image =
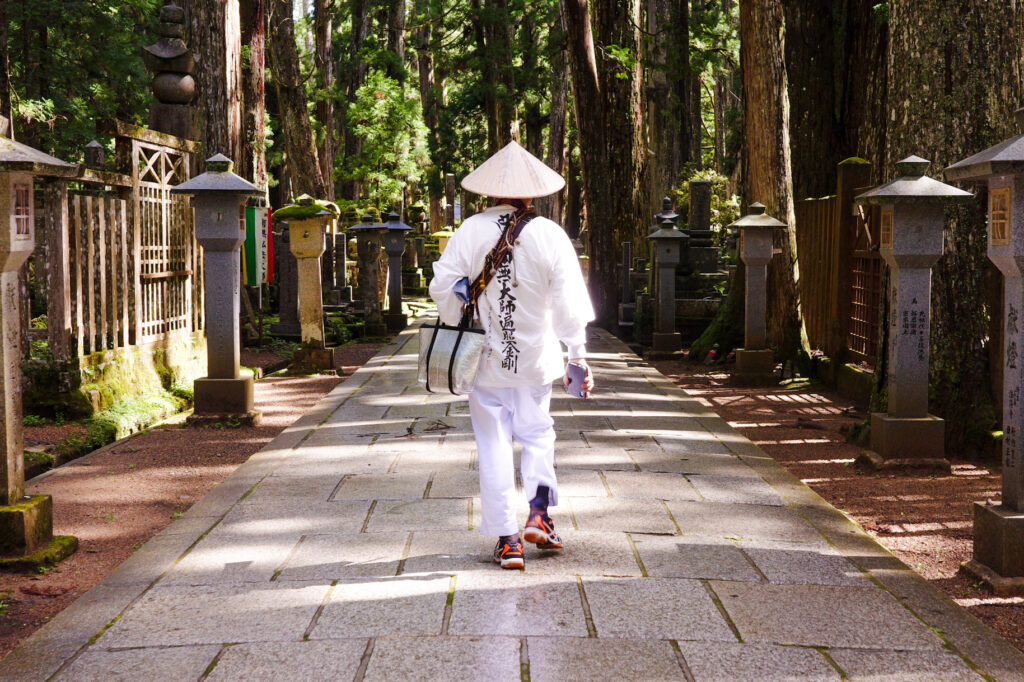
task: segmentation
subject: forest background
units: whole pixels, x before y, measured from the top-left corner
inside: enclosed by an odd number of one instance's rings
[[[770,339],[784,357],[808,352],[800,318],[794,200],[834,192],[838,162],[856,156],[871,162],[874,182],[891,179],[895,161],[915,153],[932,161],[931,173],[1017,133],[1013,113],[1021,101],[1024,3],[983,0],[293,0],[180,0],[186,12],[185,42],[199,56],[192,131],[208,153],[227,153],[242,175],[267,188],[274,207],[303,192],[334,200],[357,211],[424,204],[433,227],[443,225],[444,174],[459,178],[513,138],[567,178],[566,192],[539,203],[542,210],[586,242],[591,262],[591,293],[602,325],[615,326],[622,241],[631,241],[639,255],[663,194],[672,195],[686,216],[686,180],[712,178],[716,192],[713,220],[720,229],[738,216],[740,206],[759,201],[791,227],[778,238],[769,289]],[[80,160],[84,146],[107,119],[146,124],[150,93],[140,48],[155,41],[160,0],[0,0],[0,113],[13,119],[16,138],[70,161]],[[999,277],[985,257],[985,189],[975,188],[977,199],[947,213],[946,250],[933,275],[931,408],[946,420],[949,447],[970,455],[994,426],[991,329],[998,328]],[[735,345],[736,324],[717,327],[723,346]]]

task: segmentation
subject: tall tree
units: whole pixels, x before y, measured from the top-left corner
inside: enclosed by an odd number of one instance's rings
[[[12,90],[10,73],[8,39],[9,35],[8,26],[8,13],[7,0],[0,0],[0,116],[7,118],[10,123],[8,134],[10,138],[14,139],[13,121]]]
[[[239,0],[189,0],[186,6],[188,18],[188,45],[198,57],[196,67],[197,97],[193,105],[192,136],[204,143],[204,149],[209,156],[220,152],[241,166],[242,152],[242,124],[241,37]]]
[[[547,153],[545,159],[546,164],[560,174],[565,175],[566,167],[566,155],[565,151],[569,69],[567,62],[563,57],[566,46],[566,29],[564,16],[559,12],[558,22],[549,32],[548,54],[551,66],[551,77]],[[535,202],[538,212],[561,224],[565,224],[564,205],[565,190],[550,196],[542,198]]]
[[[260,188],[267,188],[268,184],[266,155],[265,106],[265,18],[265,0],[241,0],[240,13],[242,44],[248,49],[243,52],[248,57],[242,60],[243,121],[242,151],[238,173]]]
[[[1021,100],[1022,86],[1020,44],[1023,7],[1018,3],[965,0],[958,2],[955,17],[946,3],[916,0],[891,0],[889,19],[888,107],[885,157],[888,178],[895,162],[914,153],[934,162],[931,173],[1017,133],[1013,112]],[[985,276],[988,265],[986,254],[986,194],[982,192],[970,205],[948,209],[945,230],[945,253],[934,268],[932,297],[931,372],[931,409],[946,420],[949,447],[962,452],[978,422],[979,401],[990,394],[985,370],[985,341],[988,335]]]
[[[768,294],[768,328],[770,341],[786,357],[793,358],[800,349],[808,347],[800,313],[794,203],[792,186],[789,129],[789,105],[785,59],[785,34],[781,0],[740,0],[741,64],[742,69],[746,150],[747,202],[759,201],[767,207],[768,212],[787,224],[787,230],[778,230],[775,245],[779,252],[773,260],[769,271]]]
[[[277,93],[281,130],[284,141],[285,159],[293,191],[296,195],[305,193],[320,198],[327,196],[327,188],[320,168],[314,136],[306,104],[306,95],[299,63],[293,20],[293,4],[291,0],[268,0],[269,13],[268,28],[270,36],[270,64]]]
[[[689,63],[685,77],[688,94],[685,104],[688,121],[689,162],[696,168],[701,168],[703,164],[703,151],[702,146],[703,134],[702,97],[702,74],[699,68]],[[688,24],[692,26],[700,26],[703,20],[704,0],[691,0],[690,13]],[[688,36],[686,46],[690,44]]]
[[[599,323],[609,328],[617,323],[618,280],[616,276],[619,243],[628,239],[637,241],[646,235],[645,152],[640,94],[641,82],[639,39],[640,13],[639,0],[561,0],[560,5],[566,19],[569,59],[572,76],[574,109],[579,135],[590,259],[590,289]]]
[[[390,0],[388,16],[388,51],[390,52],[388,64],[388,75],[399,83],[404,84],[406,76],[405,60],[406,24],[406,17],[407,9],[406,0]]]
[[[372,0],[350,0],[349,11],[351,25],[349,51],[349,76],[346,85],[346,101],[351,102],[355,100],[357,90],[361,87],[365,79],[368,65],[362,54],[369,33],[370,19],[367,5]],[[348,121],[344,121],[344,150],[346,159],[361,154],[362,146],[361,139],[354,132]],[[357,180],[351,180],[343,184],[343,196],[350,200],[357,200],[361,194],[361,183]]]
[[[318,120],[323,130],[322,139],[318,149],[321,172],[324,178],[326,189],[325,197],[333,201],[335,197],[334,176],[335,123],[334,106],[334,62],[332,46],[332,25],[334,0],[314,0],[315,63],[318,89],[316,111]]]
[[[443,86],[438,82],[434,52],[436,48],[433,29],[434,18],[429,1],[420,0],[415,11],[417,24],[415,47],[417,52],[417,64],[419,79],[419,89],[424,121],[427,131],[427,145],[432,160],[437,159],[440,146],[440,139],[438,133],[439,120],[438,111],[443,105]],[[444,224],[444,214],[441,202],[443,191],[440,185],[440,172],[435,165],[429,171],[427,186],[429,209],[429,225],[434,228]]]
[[[477,57],[481,67],[481,80],[487,124],[488,153],[493,154],[513,139],[514,110],[512,42],[511,18],[509,14],[508,0],[471,0],[473,26],[478,53]]]

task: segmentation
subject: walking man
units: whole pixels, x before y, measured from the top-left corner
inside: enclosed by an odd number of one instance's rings
[[[478,453],[482,515],[481,533],[498,537],[493,560],[504,568],[524,568],[524,553],[514,506],[516,497],[512,439],[522,444],[521,471],[524,491],[531,505],[522,538],[545,550],[560,550],[563,546],[547,511],[559,501],[554,464],[555,432],[549,410],[553,380],[569,381],[560,341],[566,345],[570,361],[585,368],[584,395],[593,389],[593,376],[586,362],[585,327],[595,316],[573,245],[564,230],[552,221],[536,215],[530,207],[532,199],[557,192],[565,185],[563,178],[513,141],[462,180],[463,189],[495,199],[494,206],[465,220],[448,243],[442,257],[433,266],[434,275],[429,288],[443,323],[458,324],[466,302],[475,298],[480,323],[485,332],[485,342],[475,386],[468,399]],[[505,240],[506,254],[487,266],[495,270],[489,284],[479,292],[481,273],[500,239]]]

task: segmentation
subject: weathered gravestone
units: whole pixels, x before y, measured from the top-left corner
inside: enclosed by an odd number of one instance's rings
[[[871,414],[871,461],[880,466],[933,466],[949,469],[944,450],[944,421],[928,413],[928,369],[931,293],[931,268],[942,254],[945,205],[952,200],[971,198],[971,194],[924,176],[930,162],[918,157],[910,157],[896,164],[900,178],[855,197],[858,205],[881,205],[880,253],[890,268],[890,299],[889,340],[886,383],[888,404],[887,412]]]
[[[988,190],[988,256],[1004,276],[1003,302],[1002,473],[1002,503],[978,502],[974,504],[973,558],[964,568],[990,583],[997,594],[1024,594],[1024,434],[1024,405],[1021,400],[1024,377],[1024,232],[1024,135],[1019,135],[946,168],[945,174],[948,179],[986,182]],[[1019,129],[1024,130],[1024,108],[1016,112]]]

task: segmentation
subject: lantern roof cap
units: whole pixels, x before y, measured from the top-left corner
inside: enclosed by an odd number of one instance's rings
[[[672,220],[666,218],[661,221],[661,228],[648,235],[647,239],[661,240],[666,239],[687,239],[688,235],[676,228]]]
[[[731,224],[727,227],[734,228],[757,228],[780,229],[788,227],[785,223],[767,214],[765,205],[756,202],[749,205],[747,214]]]
[[[361,218],[361,222],[351,226],[347,229],[350,231],[359,231],[380,230],[385,228],[385,225],[374,222],[373,214],[364,214]]]
[[[183,194],[204,194],[214,192],[261,196],[263,191],[232,172],[233,162],[222,154],[217,154],[206,160],[207,171],[172,188],[170,193]]]
[[[66,162],[29,146],[6,137],[0,137],[0,171],[24,172],[44,176],[54,176],[69,177],[77,174],[79,165]]]
[[[859,205],[872,204],[915,203],[933,203],[967,199],[973,197],[970,193],[924,175],[931,162],[917,156],[911,156],[896,164],[900,176],[895,180],[877,187],[856,197],[854,202]]]
[[[673,210],[671,198],[667,196],[662,199],[662,211],[654,216],[659,223],[666,219],[673,220],[673,221],[679,217],[677,213]]]
[[[390,230],[395,230],[408,231],[413,229],[413,227],[401,221],[400,215],[397,212],[393,211],[387,215],[387,219],[384,224]]]
[[[974,155],[953,164],[945,169],[944,174],[948,180],[977,181],[986,180],[989,176],[1024,173],[1024,134],[1020,134],[1003,141]],[[1018,129],[1024,131],[1024,107],[1015,112]]]

